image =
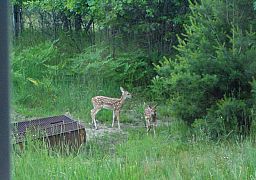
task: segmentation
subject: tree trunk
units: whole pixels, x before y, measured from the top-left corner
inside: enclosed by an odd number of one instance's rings
[[[90,19],[85,28],[85,30],[87,33],[90,28],[93,23],[93,27],[94,26],[93,21],[93,19]]]
[[[93,45],[96,45],[96,38],[95,25],[96,24],[92,23],[92,29],[93,41]],[[95,48],[94,51],[96,51],[96,47],[97,46],[92,46]]]
[[[21,6],[19,4],[15,4],[13,7],[13,13],[14,19],[13,17],[14,23],[13,22],[14,26],[14,29],[15,37],[18,37],[20,34],[22,28],[21,25],[22,27],[21,22]]]
[[[75,31],[80,31],[81,30],[82,20],[82,16],[80,14],[76,14],[75,17]]]
[[[20,32],[22,33],[24,29],[24,23],[23,18],[23,14],[22,1],[19,3],[21,4],[20,7]]]
[[[39,12],[40,18],[39,23],[41,26],[41,31],[44,32],[44,23],[45,25],[44,20],[44,16],[43,12]]]
[[[111,28],[111,32],[112,44],[112,58],[114,58],[115,60],[116,54],[116,29],[115,28]]]
[[[57,27],[56,20],[57,16],[56,18],[56,13],[53,9],[52,13],[53,23],[54,39],[57,39]]]
[[[70,24],[67,16],[63,11],[61,14],[61,20],[63,24],[63,27],[64,31],[69,31],[69,29],[70,25],[68,24]]]

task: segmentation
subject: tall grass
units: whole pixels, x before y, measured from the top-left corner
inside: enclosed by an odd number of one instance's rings
[[[197,142],[188,136],[190,134],[185,135],[186,139],[176,138],[184,136],[177,132],[177,128],[186,131],[186,126],[174,123],[174,127],[163,127],[159,129],[157,137],[147,136],[144,129],[128,130],[128,137],[124,137],[117,135],[112,138],[96,139],[83,146],[79,153],[67,156],[65,155],[51,153],[45,148],[30,148],[19,155],[13,152],[12,160],[13,164],[13,169],[12,174],[15,179],[66,179],[70,180],[75,179],[167,179],[252,179],[256,178],[256,155],[254,142],[250,141],[244,141],[240,143],[232,142]],[[176,136],[172,136],[171,132],[176,132]]]

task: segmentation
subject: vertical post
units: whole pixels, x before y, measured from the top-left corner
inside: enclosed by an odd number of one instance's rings
[[[9,27],[8,18],[8,0],[0,0],[0,179],[9,180],[10,178],[10,169],[9,136],[9,75],[8,77],[9,69],[9,65],[8,61],[9,57],[8,52],[8,25]]]
[[[19,37],[20,34],[22,30],[22,7],[21,3],[23,2],[15,2],[17,3],[13,5],[13,9],[14,23],[15,33],[15,37]]]

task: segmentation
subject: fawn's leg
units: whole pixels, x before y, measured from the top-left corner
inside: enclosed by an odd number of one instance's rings
[[[94,123],[95,130],[96,129],[97,129],[96,121],[95,116],[96,118],[96,115],[100,109],[96,108],[92,109],[91,112],[92,123]]]
[[[150,128],[150,123],[148,119],[146,119],[146,123],[147,135],[149,134]]]
[[[115,112],[113,109],[113,115],[112,128],[114,127],[114,122],[116,117]]]
[[[154,137],[156,133],[155,132],[155,127],[156,127],[154,123],[153,125],[153,129]]]
[[[120,111],[116,111],[115,113],[117,118],[118,126],[119,130],[120,128]]]
[[[153,120],[154,120],[154,125],[153,123],[154,127],[154,135],[155,137],[155,133],[157,125],[157,120],[155,116]]]

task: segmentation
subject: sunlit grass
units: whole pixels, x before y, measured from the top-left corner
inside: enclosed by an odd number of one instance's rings
[[[256,178],[256,155],[254,142],[246,140],[242,142],[195,142],[188,136],[183,140],[178,140],[169,133],[175,131],[170,127],[163,127],[158,130],[158,135],[155,137],[146,135],[145,129],[128,130],[128,137],[115,136],[117,143],[110,142],[109,138],[100,139],[96,139],[84,145],[79,153],[67,156],[65,155],[51,153],[45,148],[41,148],[37,147],[29,149],[20,154],[13,153],[12,159],[13,165],[12,176],[16,179],[111,179],[252,179]],[[104,146],[101,145],[103,140]]]

